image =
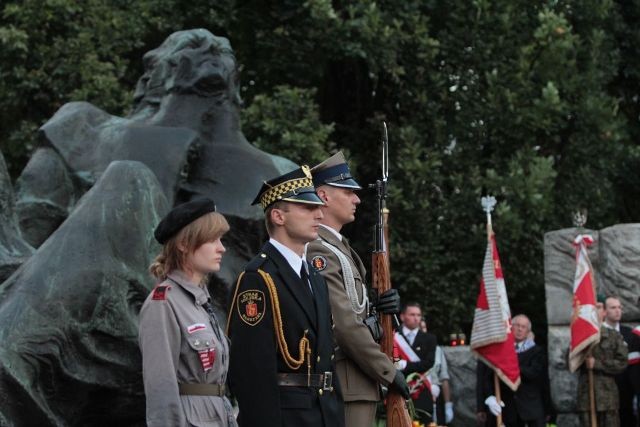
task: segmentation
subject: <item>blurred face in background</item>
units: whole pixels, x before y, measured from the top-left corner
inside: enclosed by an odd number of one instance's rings
[[[613,325],[619,323],[621,319],[622,313],[622,306],[620,300],[614,297],[610,297],[605,300],[604,309],[605,307],[605,319],[608,323]]]
[[[421,309],[419,307],[411,306],[407,306],[400,316],[401,320],[405,327],[409,329],[414,329],[419,327],[422,317]]]
[[[526,316],[522,315],[517,315],[512,320],[512,329],[516,342],[521,342],[525,340],[528,336],[531,330],[531,324],[529,320]]]

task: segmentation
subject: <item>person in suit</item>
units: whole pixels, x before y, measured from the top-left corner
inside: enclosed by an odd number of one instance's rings
[[[369,313],[374,305],[378,313],[399,313],[399,296],[393,289],[384,294],[372,305],[369,300],[366,285],[366,270],[359,256],[350,246],[346,237],[341,234],[342,227],[355,220],[355,213],[360,200],[355,192],[362,188],[353,178],[342,152],[338,152],[312,169],[313,182],[324,204],[321,208],[323,215],[318,233],[319,238],[308,244],[307,255],[310,263],[319,270],[327,282],[335,326],[336,366],[344,396],[346,424],[351,427],[370,427],[374,422],[377,403],[380,399],[380,384],[395,387],[405,398],[409,398],[408,388],[401,372],[397,370],[388,356],[382,352],[378,343],[380,336],[377,317]]]
[[[229,379],[230,389],[237,399],[239,406],[238,424],[242,427],[281,427],[294,426],[325,427],[344,426],[344,412],[340,387],[334,368],[334,353],[331,315],[327,285],[321,275],[307,264],[304,251],[306,243],[317,238],[322,202],[315,192],[308,167],[303,167],[264,183],[254,203],[260,203],[265,212],[267,230],[270,238],[258,255],[251,260],[238,278],[229,309],[228,332],[231,341]]]
[[[546,367],[546,356],[544,350],[528,337],[532,327],[530,319],[523,313],[512,318],[512,327],[520,369],[521,384],[515,392],[501,382],[501,394],[502,404],[497,403],[493,385],[493,370],[486,367],[479,369],[480,373],[478,379],[478,419],[482,421],[487,419],[487,408],[494,417],[501,413],[504,424],[508,427],[518,427],[522,426],[535,427],[543,427],[545,423],[545,409],[544,402]]]
[[[437,374],[432,369],[435,361],[437,350],[437,341],[435,335],[421,330],[420,325],[422,314],[420,304],[411,301],[405,305],[400,315],[402,325],[397,329],[394,340],[400,360],[396,364],[407,378],[409,383],[412,398],[421,422],[426,425],[438,418],[440,424],[444,424],[445,418],[442,411],[439,417],[434,417],[435,404],[440,395],[442,384]],[[453,408],[451,402],[448,406],[452,416]],[[447,395],[449,394],[447,379]],[[450,403],[450,395],[446,398]]]
[[[634,397],[640,390],[634,387],[634,377],[638,377],[638,370],[640,367],[640,338],[632,332],[632,328],[619,324],[622,317],[623,308],[620,299],[615,296],[610,296],[605,299],[604,305],[605,315],[603,325],[604,327],[617,332],[621,335],[628,348],[628,364],[624,371],[615,377],[619,395],[619,415],[621,427],[637,427],[638,423],[638,419],[634,413],[633,403]]]

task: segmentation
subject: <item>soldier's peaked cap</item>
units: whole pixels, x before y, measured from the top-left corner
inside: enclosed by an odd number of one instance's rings
[[[205,197],[198,197],[188,202],[177,205],[163,218],[154,231],[154,236],[160,244],[165,244],[169,239],[177,234],[183,228],[192,222],[204,215],[216,211],[216,206],[213,200]]]
[[[362,188],[353,178],[343,153],[340,151],[312,168],[311,171],[313,178],[313,182],[316,187],[323,185],[353,189],[360,189]]]
[[[278,201],[286,201],[296,203],[319,205],[325,205],[316,193],[308,166],[305,165],[300,168],[283,175],[264,182],[252,205],[260,204],[264,211],[274,203]]]

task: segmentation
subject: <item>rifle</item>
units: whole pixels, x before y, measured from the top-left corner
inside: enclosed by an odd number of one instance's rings
[[[387,244],[385,240],[385,225],[388,212],[385,207],[385,201],[387,193],[388,167],[388,139],[386,123],[383,122],[382,147],[382,177],[369,187],[376,189],[377,206],[374,245],[374,250],[372,254],[372,287],[379,295],[391,288]],[[387,427],[411,427],[412,423],[407,407],[407,403],[403,397],[391,388],[389,388],[386,399]],[[380,313],[383,333],[381,344],[381,349],[393,361],[393,340],[394,332],[392,324],[392,316]]]

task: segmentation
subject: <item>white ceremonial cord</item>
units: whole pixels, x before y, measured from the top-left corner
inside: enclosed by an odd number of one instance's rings
[[[363,283],[361,283],[362,289],[362,301],[359,301],[355,284],[355,280],[351,266],[346,256],[337,248],[325,241],[321,241],[322,244],[333,252],[340,262],[343,274],[343,278],[345,289],[349,298],[352,308],[356,314],[362,314],[365,310],[369,302],[365,287]]]

